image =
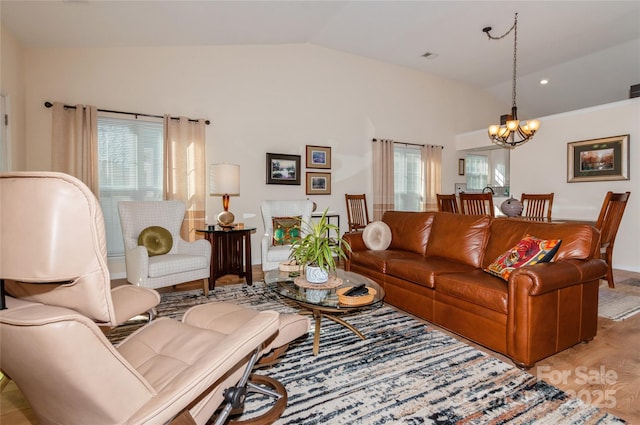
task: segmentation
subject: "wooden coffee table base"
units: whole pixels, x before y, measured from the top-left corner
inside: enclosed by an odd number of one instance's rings
[[[315,321],[315,327],[313,347],[313,355],[317,356],[319,353],[320,333],[321,327],[321,321],[323,317],[335,322],[345,327],[365,341],[366,337],[352,325],[337,316],[330,314],[326,314],[329,312],[338,312],[342,313],[347,311],[344,310],[324,308],[321,309],[314,307],[313,308],[307,304],[301,304],[309,311],[301,311],[300,314],[308,314],[313,316]]]

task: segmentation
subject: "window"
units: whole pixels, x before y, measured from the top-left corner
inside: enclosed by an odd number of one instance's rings
[[[416,146],[396,144],[394,147],[394,197],[395,209],[401,211],[420,211],[422,202],[422,160],[420,147]]]
[[[483,190],[489,183],[489,163],[488,156],[473,154],[467,154],[465,160],[465,169],[467,189],[470,190]]]
[[[100,203],[104,214],[106,231],[108,256],[124,256],[124,247],[118,211],[118,202],[132,200],[144,201],[163,200],[163,125],[161,121],[146,121],[139,119],[127,119],[98,116],[98,150]]]

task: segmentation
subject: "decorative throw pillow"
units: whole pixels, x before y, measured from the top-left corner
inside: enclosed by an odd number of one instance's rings
[[[167,253],[172,249],[173,239],[171,233],[165,228],[158,226],[152,226],[144,229],[140,234],[138,238],[138,246],[146,246],[149,256],[163,255]]]
[[[371,250],[386,250],[391,243],[392,235],[390,227],[385,223],[381,221],[375,221],[368,224],[365,228],[362,235],[363,241],[366,247]]]
[[[301,233],[301,216],[296,216],[292,217],[272,217],[273,229],[273,235],[272,246],[289,245],[300,239]]]
[[[516,269],[522,267],[551,261],[559,248],[562,241],[561,239],[549,240],[542,240],[530,235],[527,235],[513,247],[500,256],[484,270],[489,273],[508,281],[510,275]]]

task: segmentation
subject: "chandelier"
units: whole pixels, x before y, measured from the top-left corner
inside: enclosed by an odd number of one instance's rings
[[[517,20],[518,14],[515,13],[513,26],[507,32],[501,36],[495,37],[490,34],[492,27],[486,27],[481,31],[485,32],[490,40],[498,40],[503,38],[513,31],[514,33],[513,75],[512,86],[512,105],[511,114],[502,116],[500,125],[490,125],[488,131],[489,137],[493,143],[505,148],[512,149],[529,141],[540,127],[540,123],[537,119],[533,119],[526,121],[519,121],[517,116],[516,93],[517,48]]]

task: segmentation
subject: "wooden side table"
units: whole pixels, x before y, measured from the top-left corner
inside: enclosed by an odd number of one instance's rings
[[[255,232],[256,228],[221,228],[217,226],[212,226],[206,229],[197,229],[197,231],[205,234],[206,239],[210,242],[212,249],[211,254],[209,287],[210,291],[214,289],[217,278],[229,274],[234,274],[245,278],[248,285],[252,285],[251,244],[251,233]]]

